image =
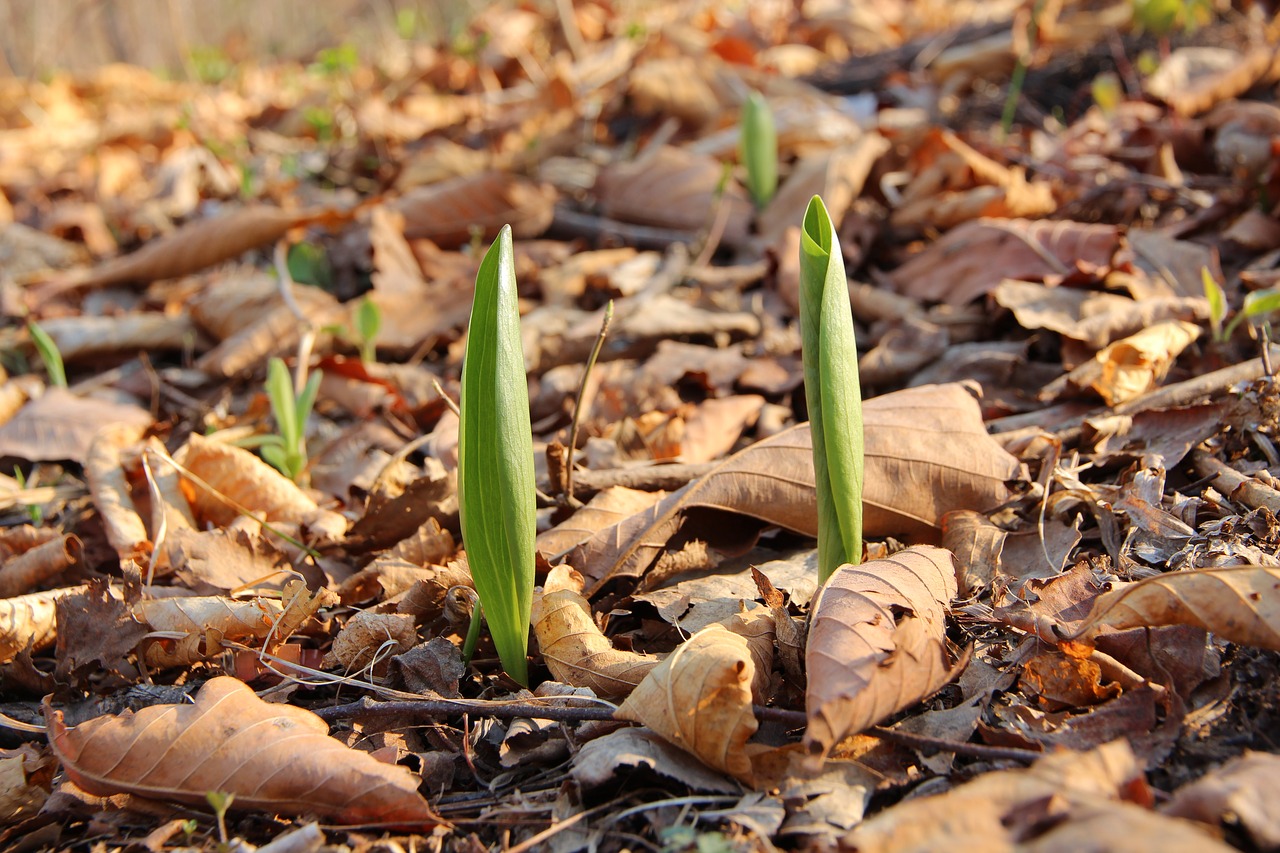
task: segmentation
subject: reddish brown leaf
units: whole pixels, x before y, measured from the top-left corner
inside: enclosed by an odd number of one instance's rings
[[[922,545],[860,566],[844,565],[833,574],[814,602],[806,654],[808,685],[806,700],[808,723],[804,739],[810,758],[822,758],[841,738],[861,731],[933,694],[954,675],[945,640],[945,614],[957,591],[953,555],[942,549]]]
[[[428,827],[443,823],[417,791],[417,778],[403,767],[381,764],[369,755],[348,748],[328,736],[328,724],[310,712],[293,706],[263,702],[242,681],[222,676],[205,683],[191,705],[157,705],[135,713],[96,718],[68,730],[61,712],[44,705],[51,743],[72,782],[91,794],[108,795],[121,793],[204,806],[206,792],[234,793],[232,808],[291,814],[317,814],[343,824],[365,823]]]
[[[485,241],[492,240],[504,225],[511,224],[515,239],[538,237],[551,224],[557,194],[553,187],[503,172],[492,171],[458,178],[412,190],[389,206],[404,216],[404,236],[409,239],[428,238],[441,248],[455,248],[469,242],[473,228],[479,229]]]

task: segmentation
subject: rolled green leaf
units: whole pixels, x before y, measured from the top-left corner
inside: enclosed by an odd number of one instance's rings
[[[801,278],[800,307],[803,364],[817,488],[820,582],[824,582],[842,564],[862,561],[862,504],[865,475],[862,406],[855,335],[843,259],[833,224],[820,197],[814,196],[806,211],[801,238],[800,259]]]
[[[757,92],[752,92],[743,106],[741,124],[741,154],[747,173],[748,189],[757,207],[762,208],[770,201],[776,191],[778,154],[775,122],[767,101]]]
[[[486,253],[478,272],[462,373],[458,459],[458,481],[461,529],[472,576],[489,629],[506,672],[522,685],[528,682],[526,657],[534,581],[535,499],[534,464],[526,374],[521,341],[511,231],[506,225]]]

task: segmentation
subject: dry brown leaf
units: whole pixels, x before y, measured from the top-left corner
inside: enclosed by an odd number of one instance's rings
[[[707,65],[688,55],[666,58],[660,58],[637,64],[630,76],[628,94],[636,113],[643,116],[672,115],[694,128],[700,127],[723,112],[724,108],[710,80]]]
[[[243,530],[231,528],[217,528],[203,531],[179,528],[168,532],[163,543],[169,567],[188,588],[200,594],[225,593],[253,583],[269,581],[290,570],[287,558],[266,539]]]
[[[390,614],[362,611],[354,614],[334,640],[331,651],[324,659],[324,666],[341,665],[347,673],[358,671],[371,664],[387,661],[390,657],[407,652],[417,644],[417,635],[412,616],[400,614]]]
[[[73,534],[63,534],[26,551],[20,555],[0,562],[0,598],[8,599],[26,593],[58,576],[81,560],[84,550],[82,541]]]
[[[864,500],[864,528],[867,536],[902,535],[926,540],[935,539],[943,515],[954,509],[988,510],[1008,499],[1007,481],[1017,476],[1018,464],[985,430],[977,402],[961,385],[922,386],[873,398],[864,403],[867,485]],[[808,424],[803,424],[756,443],[731,457],[704,476],[644,511],[600,531],[573,551],[567,560],[589,580],[589,595],[611,578],[638,576],[654,561],[680,523],[684,510],[703,506],[747,515],[811,536],[816,536],[817,512]]]
[[[68,730],[62,712],[44,705],[50,741],[70,779],[84,791],[103,796],[121,793],[202,806],[209,791],[235,794],[231,809],[254,809],[269,813],[316,814],[343,824],[390,824],[424,828],[444,823],[417,792],[418,778],[402,767],[383,764],[328,737],[328,724],[307,710],[288,705],[263,703],[242,681],[220,676],[205,683],[190,705],[157,705],[138,712],[97,718]]]
[[[485,242],[492,240],[504,225],[511,224],[515,239],[526,239],[540,236],[552,222],[557,192],[550,185],[537,183],[508,172],[490,171],[457,178],[434,185],[416,188],[390,204],[390,208],[404,216],[404,236],[409,239],[429,239],[441,248],[451,249],[465,244],[472,239],[472,229],[479,229]]]
[[[133,405],[89,397],[78,396],[65,389],[54,387],[24,405],[9,422],[0,427],[0,454],[33,461],[69,459],[82,464],[86,461],[94,438],[101,428],[115,424],[130,425],[144,429],[152,425],[153,419],[147,411]]]
[[[1157,387],[1181,352],[1203,333],[1200,326],[1182,321],[1169,321],[1152,326],[1104,348],[1095,358],[1100,367],[1100,375],[1090,383],[1108,405],[1113,406],[1134,398]]]
[[[234,259],[250,249],[275,242],[293,228],[320,222],[338,224],[350,219],[351,214],[325,209],[291,211],[254,203],[216,218],[193,222],[164,237],[151,241],[135,252],[106,262],[83,272],[49,282],[50,287],[57,289],[61,286],[92,287],[131,282],[146,282],[183,276],[224,261]]]
[[[641,723],[672,743],[691,753],[704,763],[749,785],[754,782],[751,760],[745,745],[758,727],[752,708],[751,684],[755,676],[755,665],[746,639],[720,625],[713,625],[700,631],[680,646],[647,675],[615,713],[615,718]]]
[[[1114,226],[1062,221],[979,219],[959,226],[890,273],[890,279],[900,292],[917,299],[962,305],[989,293],[1005,278],[1055,282],[1076,271],[1096,272],[1108,266],[1119,244],[1119,229]]]
[[[1256,566],[1242,566],[1167,573],[1130,584],[1117,585],[1097,598],[1088,617],[1071,633],[1062,632],[1068,639],[1088,638],[1106,630],[1173,625],[1190,625],[1200,627],[1228,641],[1280,651],[1280,569]]]
[[[0,663],[7,663],[29,646],[36,651],[52,646],[56,640],[56,601],[62,597],[79,594],[85,591],[84,585],[28,594],[0,600]]]
[[[1091,805],[1102,799],[1119,800],[1131,781],[1140,778],[1141,769],[1128,743],[1116,740],[1087,753],[1062,752],[1045,757],[1030,768],[990,772],[942,794],[911,799],[874,815],[843,838],[841,846],[867,853],[894,853],[932,850],[1013,851],[1016,839],[1013,834],[1020,820],[1038,804],[1056,800],[1069,804]]]
[[[542,656],[556,680],[578,687],[588,687],[601,697],[626,696],[661,660],[655,656],[617,650],[594,622],[590,605],[582,595],[583,577],[567,566],[557,566],[551,570],[540,594],[535,594],[531,619]]]
[[[197,514],[210,523],[227,525],[247,511],[259,514],[269,522],[289,522],[306,526],[319,542],[338,541],[346,531],[346,519],[338,513],[321,508],[294,483],[249,451],[193,434],[175,456],[186,478],[196,477],[200,480],[189,483],[194,495],[192,505]]]
[[[605,215],[623,221],[690,232],[709,228],[716,214],[716,206],[721,203],[729,206],[728,219],[722,240],[727,245],[740,245],[747,237],[753,208],[744,190],[732,183],[720,193],[724,165],[717,158],[669,146],[645,152],[635,161],[612,164],[601,171],[597,179],[596,192]]]
[[[1202,822],[1216,828],[1221,824],[1243,828],[1258,850],[1280,850],[1280,813],[1274,793],[1275,780],[1280,777],[1280,755],[1245,750],[1244,754],[1211,771],[1199,779],[1178,789],[1171,800],[1160,810],[1165,814]]]
[[[650,492],[618,486],[613,486],[600,492],[563,522],[539,534],[536,541],[538,551],[551,563],[559,560],[598,531],[616,524],[622,520],[646,509],[665,496],[665,492]]]
[[[940,548],[920,546],[859,566],[846,565],[837,570],[819,593],[813,605],[806,655],[807,680],[806,705],[808,720],[804,743],[814,767],[845,736],[858,733],[939,690],[955,674],[946,645],[945,615],[957,591],[953,554]]]
[[[146,528],[132,501],[124,465],[125,450],[139,443],[144,431],[142,426],[130,424],[108,426],[99,431],[92,443],[85,464],[85,475],[95,505],[102,520],[108,541],[121,560],[144,560],[152,549]]]
[[[787,229],[803,221],[805,211],[814,194],[821,195],[828,209],[832,222],[839,225],[851,205],[861,194],[866,180],[877,161],[890,147],[889,141],[876,133],[865,133],[851,144],[801,160],[767,206],[757,216],[757,229],[766,243],[777,244]]]
[[[746,427],[754,423],[765,401],[763,397],[755,395],[736,395],[723,398],[709,399],[699,404],[695,410],[684,418],[684,433],[679,444],[679,457],[681,461],[691,463],[708,461],[718,458],[733,448]]]
[[[54,341],[66,362],[89,360],[108,354],[141,351],[180,350],[191,345],[197,332],[190,316],[187,312],[174,316],[154,312],[115,316],[92,316],[52,317],[41,321],[41,326]]]

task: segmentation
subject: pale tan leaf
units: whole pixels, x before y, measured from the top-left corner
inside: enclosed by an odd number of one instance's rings
[[[409,239],[429,239],[441,248],[455,248],[470,242],[472,229],[479,229],[483,241],[492,240],[504,225],[510,224],[516,239],[538,237],[551,224],[557,193],[554,188],[507,172],[489,171],[414,189],[389,205],[404,216],[404,236]]]
[[[751,760],[744,747],[759,726],[753,714],[751,686],[755,667],[746,639],[719,625],[713,625],[697,633],[673,652],[640,683],[615,714],[615,718],[642,723],[670,742],[691,753],[704,763],[750,785],[754,782]]]
[[[144,430],[141,425],[121,424],[101,429],[90,446],[85,465],[85,475],[95,505],[102,520],[108,541],[122,561],[143,558],[151,551],[151,545],[146,528],[131,499],[128,481],[124,468],[124,452],[141,441]]]
[[[169,531],[164,541],[165,551],[170,569],[192,590],[204,594],[229,592],[251,583],[276,579],[277,575],[290,570],[287,558],[266,539],[235,528],[217,528],[203,531],[180,528]]]
[[[65,389],[55,387],[47,390],[39,397],[26,403],[9,422],[0,427],[0,454],[34,461],[69,459],[82,464],[86,461],[93,440],[99,429],[114,424],[132,425],[141,428],[151,427],[153,420],[148,412],[133,405],[89,397],[78,396]]]
[[[757,227],[763,239],[772,245],[781,239],[784,231],[803,221],[805,211],[814,194],[821,195],[827,207],[833,223],[840,223],[853,202],[860,196],[867,178],[877,161],[890,147],[889,141],[877,133],[865,133],[854,142],[827,152],[816,154],[801,160],[767,206],[759,213]]]
[[[417,637],[413,619],[410,615],[378,613],[369,610],[355,613],[335,639],[331,650],[324,660],[324,666],[341,665],[346,672],[357,672],[372,663],[386,661],[391,657],[408,651],[416,645]]]
[[[199,481],[189,482],[194,496],[192,505],[197,515],[214,524],[227,525],[247,511],[259,514],[269,522],[288,522],[305,525],[319,541],[337,541],[345,532],[347,522],[341,514],[321,508],[291,480],[247,450],[193,434],[175,456],[176,461],[184,467],[184,477],[198,477]]]
[[[1202,331],[1200,326],[1182,321],[1169,321],[1152,326],[1108,346],[1094,357],[1100,366],[1100,374],[1091,384],[1107,404],[1113,406],[1132,399],[1157,387],[1179,354],[1199,337]]]
[[[340,823],[369,823],[427,827],[443,823],[417,791],[418,778],[402,767],[383,764],[365,753],[350,749],[328,736],[328,724],[310,712],[290,705],[263,703],[242,681],[222,676],[206,682],[190,704],[153,706],[138,712],[97,718],[68,730],[61,712],[44,705],[50,741],[71,781],[91,794],[105,795],[121,793],[204,806],[206,793],[216,791],[236,795],[231,808],[290,814],[317,814]]]
[[[1092,637],[1101,631],[1182,624],[1200,627],[1228,641],[1280,651],[1280,569],[1256,566],[1242,566],[1167,573],[1130,584],[1118,584],[1095,600],[1090,614],[1068,638]]]
[[[808,721],[804,742],[811,758],[822,759],[845,735],[856,734],[940,690],[954,674],[945,639],[945,614],[957,590],[953,556],[949,551],[929,546],[920,546],[859,566],[845,565],[835,572],[814,601],[806,654],[807,680],[806,705]]]
[[[535,594],[531,619],[542,657],[557,680],[578,687],[588,687],[602,697],[626,696],[659,662],[659,657],[617,650],[594,622],[589,604],[582,595],[583,580],[581,575],[567,566],[558,566],[552,569],[540,594]]]
[[[628,95],[635,113],[642,116],[672,115],[694,128],[704,125],[712,118],[720,115],[724,109],[710,80],[707,64],[698,62],[691,56],[677,56],[668,58],[656,58],[636,65],[629,78]]]
[[[37,651],[52,645],[56,640],[56,603],[59,598],[85,592],[84,585],[29,594],[0,600],[0,663],[7,663],[28,646]]]
[[[68,278],[65,283],[77,287],[89,287],[130,282],[142,282],[179,277],[237,257],[249,250],[276,241],[292,228],[319,222],[340,223],[351,218],[351,214],[327,209],[291,211],[265,205],[254,204],[240,208],[220,217],[193,222],[164,237],[152,241],[133,253],[113,259]],[[64,282],[55,280],[49,284],[56,287]]]
[[[986,510],[1002,504],[1008,497],[1007,481],[1017,477],[1018,463],[985,430],[977,402],[961,385],[921,386],[868,400],[864,406],[866,457],[866,492],[864,496],[864,530],[868,536],[900,535],[934,541],[943,515],[954,509]],[[801,424],[757,443],[730,457],[704,476],[647,509],[595,534],[572,552],[567,560],[587,577],[589,595],[611,578],[639,576],[665,548],[685,509],[703,507],[741,513],[812,537],[817,535],[816,498],[808,424]]]
[[[1280,755],[1245,750],[1244,754],[1211,771],[1199,779],[1178,789],[1162,810],[1166,814],[1198,821],[1216,827],[1224,823],[1244,829],[1258,850],[1280,850],[1280,808],[1274,795],[1275,780],[1280,777]]]
[[[841,846],[867,853],[938,850],[1013,851],[1016,840],[1012,829],[1029,810],[1051,800],[1067,804],[1091,805],[1100,800],[1114,801],[1120,799],[1130,782],[1139,778],[1142,770],[1127,742],[1115,741],[1088,752],[1061,752],[1044,757],[1031,767],[985,773],[967,783],[937,795],[913,798],[880,812],[852,830],[842,840]]]
[[[15,557],[0,562],[0,598],[8,599],[30,591],[58,577],[65,571],[82,560],[84,548],[82,541],[73,534],[62,534]]]
[[[696,409],[685,417],[684,433],[680,442],[679,457],[682,461],[691,463],[709,461],[720,457],[731,449],[748,426],[754,423],[765,401],[763,397],[756,395],[735,395],[726,397],[709,399],[698,405]]]
[[[665,492],[650,492],[618,486],[613,486],[598,493],[585,505],[564,521],[554,527],[539,534],[536,541],[538,550],[551,562],[558,560],[599,531],[651,506],[665,496]]]
[[[1054,824],[1039,836],[1023,841],[1017,849],[1026,853],[1074,853],[1096,847],[1103,838],[1110,853],[1118,853],[1157,850],[1167,853],[1229,853],[1238,849],[1227,844],[1199,824],[1166,816],[1130,802],[1110,802],[1078,803],[1065,814],[1055,814]]]
[[[99,358],[107,354],[143,351],[180,350],[191,345],[195,338],[197,331],[188,312],[173,316],[157,312],[109,316],[80,315],[69,317],[52,317],[41,321],[41,326],[55,342],[64,360],[68,363]]]
[[[268,598],[237,600],[220,596],[194,596],[189,597],[142,600],[133,606],[133,614],[153,631],[200,635],[212,629],[228,639],[264,638],[273,630],[283,610],[279,602]]]

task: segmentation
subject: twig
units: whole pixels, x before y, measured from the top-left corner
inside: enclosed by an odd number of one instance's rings
[[[281,296],[286,306],[299,322],[302,331],[298,342],[297,363],[294,378],[294,395],[301,394],[306,385],[309,362],[315,339],[314,327],[297,302],[293,292],[294,282],[288,269],[287,262],[288,241],[282,239],[276,244],[273,256]]]
[[[613,317],[614,304],[611,298],[606,306],[600,330],[584,367],[572,415],[568,446],[568,457],[565,468],[565,495],[570,506],[581,505],[575,498],[573,482],[574,474],[574,462],[573,458],[576,446],[583,404],[589,379],[601,351]]]
[[[1243,474],[1204,451],[1196,450],[1191,453],[1191,460],[1197,473],[1205,477],[1212,478],[1213,485],[1230,499],[1238,501],[1254,509],[1265,507],[1275,514],[1280,514],[1280,492],[1256,479]]]
[[[524,717],[569,722],[614,720],[614,710],[610,707],[571,705],[547,705],[525,701],[498,703],[480,700],[425,699],[417,700],[376,702],[366,698],[356,702],[313,710],[318,716],[330,723],[341,719],[406,715],[432,718],[480,711],[488,715],[506,719]],[[1041,753],[1031,750],[960,742],[874,726],[864,734],[914,749],[951,752],[958,755],[989,760],[1031,762],[1043,757]],[[780,722],[792,728],[801,728],[807,725],[807,715],[800,711],[755,705],[752,710],[758,720]]]

